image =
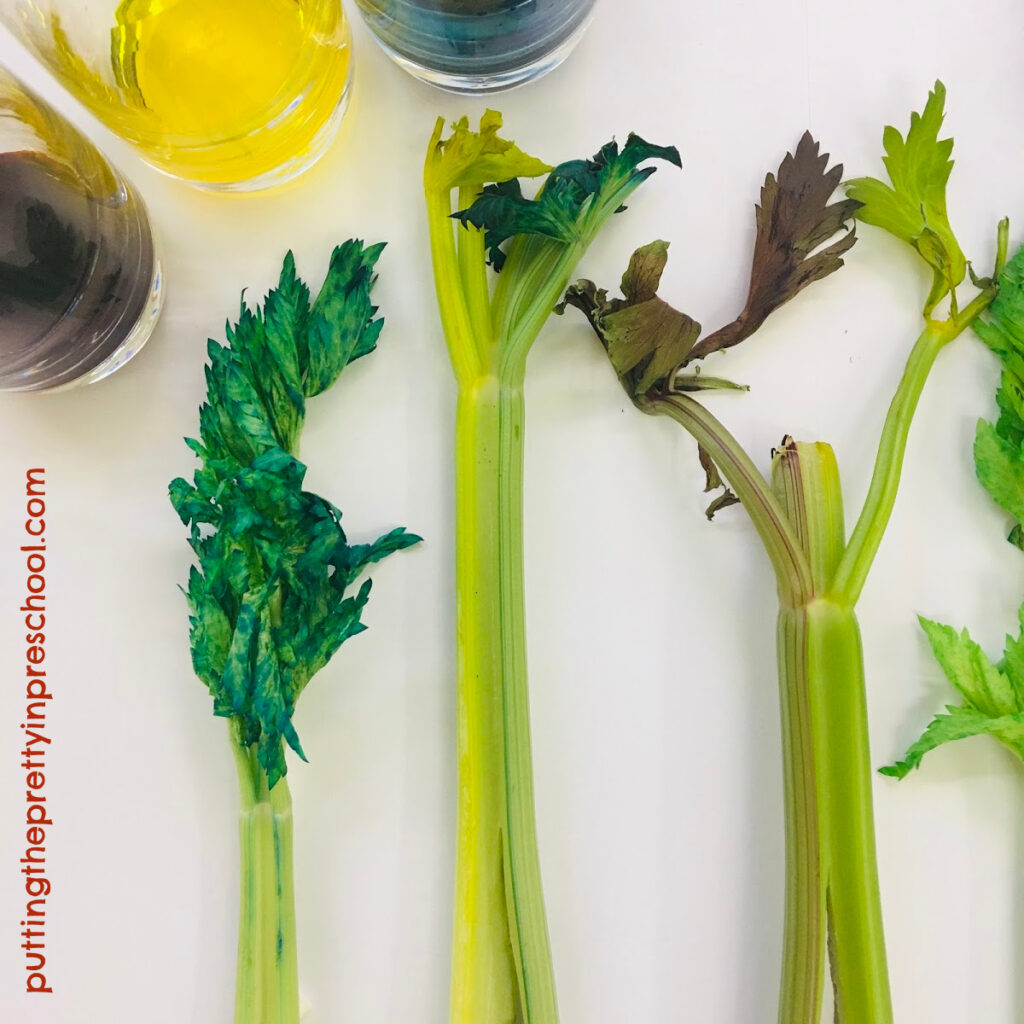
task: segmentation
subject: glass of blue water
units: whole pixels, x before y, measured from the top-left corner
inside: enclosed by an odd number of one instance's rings
[[[561,63],[576,45],[589,20],[596,0],[355,0],[365,20],[381,47],[401,66],[417,78],[451,91],[480,94],[510,88],[543,75]]]

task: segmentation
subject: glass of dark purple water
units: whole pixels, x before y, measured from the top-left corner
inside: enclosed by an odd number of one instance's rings
[[[145,208],[135,192],[82,134],[5,70],[0,67],[0,391],[50,391],[100,380],[127,362],[149,338],[160,311],[163,295],[161,268]]]
[[[382,48],[401,66],[419,79],[452,91],[478,94],[504,90],[542,76],[562,62],[576,45],[587,24],[596,0],[355,0],[365,21]]]

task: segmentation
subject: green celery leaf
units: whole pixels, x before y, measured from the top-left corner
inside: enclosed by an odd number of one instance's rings
[[[965,629],[959,634],[952,628],[921,617],[919,621],[928,638],[935,656],[947,678],[973,708],[992,718],[1024,711],[1009,680],[1003,672],[993,664],[984,652],[971,638]]]
[[[920,766],[922,760],[927,753],[945,743],[984,734],[993,736],[1020,756],[1024,758],[1024,714],[1017,713],[993,717],[970,707],[947,706],[947,714],[937,714],[923,734],[908,750],[903,760],[879,769],[881,774],[901,779]]]
[[[1024,450],[1020,441],[1012,442],[1000,436],[996,426],[986,421],[978,421],[974,449],[975,466],[978,478],[995,502],[1019,523],[1024,522]]]
[[[996,428],[998,435],[1012,446],[1020,446],[1024,441],[1024,246],[1008,262],[1000,274],[998,294],[990,306],[985,320],[976,320],[972,325],[975,331],[1001,360],[1004,369],[996,398],[1000,413]]]
[[[879,770],[883,773],[900,779],[919,766],[925,754],[944,743],[981,734],[991,735],[1024,759],[1024,605],[1019,612],[1022,637],[1015,639],[1008,636],[1002,666],[996,667],[965,630],[959,633],[949,627],[921,618],[920,622],[927,635],[933,651],[944,673],[963,698],[963,706],[949,706],[930,723],[921,738],[910,747],[903,761]]]
[[[848,195],[863,204],[856,215],[862,221],[880,227],[914,247],[933,271],[933,285],[925,305],[925,315],[929,315],[939,301],[963,281],[967,271],[967,262],[949,223],[946,202],[946,189],[952,166],[953,139],[940,140],[938,136],[944,118],[945,86],[937,81],[922,113],[912,113],[910,127],[905,138],[892,126],[886,127],[882,140],[886,155],[883,159],[891,185],[870,177],[854,179],[848,183]]]

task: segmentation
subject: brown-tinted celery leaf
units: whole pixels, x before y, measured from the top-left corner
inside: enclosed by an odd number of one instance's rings
[[[641,399],[672,376],[685,359],[700,333],[700,325],[686,314],[675,309],[656,295],[656,291],[667,260],[668,242],[656,241],[635,251],[621,283],[624,298],[608,300],[606,292],[585,279],[568,288],[561,309],[568,304],[584,312],[607,351],[610,359],[625,388],[633,399]]]
[[[715,514],[720,510],[740,502],[740,500],[724,482],[715,464],[710,455],[702,445],[698,444],[698,455],[700,463],[705,473],[705,493],[720,489],[722,493],[716,496],[704,511],[709,520],[713,519]]]
[[[740,499],[727,487],[724,487],[723,492],[719,495],[710,503],[705,511],[705,514],[708,520],[712,520],[717,513],[723,509],[740,503]]]
[[[833,273],[843,265],[843,255],[856,243],[852,216],[861,204],[852,198],[829,203],[842,178],[842,164],[828,169],[828,154],[819,153],[819,145],[809,133],[804,133],[794,153],[785,155],[776,175],[767,175],[756,211],[756,236],[748,294],[743,310],[734,321],[694,345],[686,362],[698,360],[717,350],[733,347],[752,335],[772,312],[812,283]],[[842,231],[843,235],[829,246],[818,248]]]

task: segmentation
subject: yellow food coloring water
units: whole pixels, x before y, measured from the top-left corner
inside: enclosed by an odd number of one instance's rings
[[[151,162],[179,176],[202,183],[237,182],[255,178],[311,155],[337,108],[349,78],[349,36],[339,0],[124,0],[117,9],[111,36],[112,83],[73,53],[73,45],[55,19],[52,27],[58,70],[73,89],[109,124],[140,147]]]

